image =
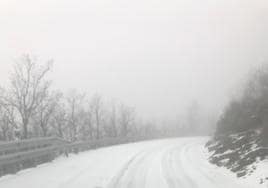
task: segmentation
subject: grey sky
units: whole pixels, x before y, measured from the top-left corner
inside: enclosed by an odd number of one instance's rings
[[[268,62],[268,0],[203,0],[137,0],[133,1],[121,0],[45,0],[0,0],[0,85],[5,83],[8,77],[7,73],[11,66],[13,59],[24,53],[30,53],[38,56],[42,59],[54,58],[55,62],[52,75],[54,80],[55,87],[65,90],[72,88],[77,88],[90,94],[97,92],[108,97],[118,99],[136,108],[138,113],[144,117],[153,118],[174,118],[194,98],[214,110],[218,111],[229,97],[237,83],[241,80],[250,68],[262,62]]]

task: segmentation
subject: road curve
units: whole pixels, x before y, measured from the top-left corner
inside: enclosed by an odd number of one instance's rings
[[[233,178],[226,174],[216,170],[215,167],[208,163],[204,146],[206,139],[204,138],[181,138],[181,139],[165,141],[157,146],[145,151],[139,153],[129,160],[117,175],[115,175],[111,182],[108,184],[107,188],[181,188],[227,188],[232,187],[241,188],[245,188],[245,186],[239,185]]]
[[[179,188],[249,188],[239,184],[235,177],[208,163],[207,158],[207,153],[204,147],[207,138],[201,137],[181,138],[157,140],[122,145],[99,149],[81,153],[77,155],[72,155],[68,158],[62,157],[52,162],[30,169],[15,174],[0,178],[0,187],[7,188],[85,188]]]

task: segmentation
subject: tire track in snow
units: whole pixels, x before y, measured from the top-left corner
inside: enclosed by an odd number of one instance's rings
[[[121,179],[125,174],[129,168],[130,166],[137,158],[145,153],[145,151],[142,151],[138,153],[131,158],[122,168],[117,175],[113,177],[111,181],[107,187],[108,188],[112,188],[117,186],[118,185],[119,185]]]
[[[199,183],[200,184],[198,184],[200,188],[207,187],[211,187],[224,188],[228,187],[243,188],[248,188],[248,186],[241,185],[236,183],[230,176],[222,173],[214,166],[210,164],[204,154],[204,153],[201,148],[204,144],[204,142],[202,142],[198,141],[198,142],[189,143],[183,150],[181,154],[182,158],[181,160],[189,164],[188,168],[188,172],[192,172],[191,173]]]
[[[211,173],[213,173],[213,172],[209,167],[207,164],[206,166],[204,162],[207,162],[208,164],[208,158],[207,160],[204,156],[203,160],[201,157],[196,157],[197,154],[192,151],[198,151],[198,147],[201,145],[204,145],[206,143],[202,143],[202,144],[199,141],[198,143],[194,143],[188,144],[183,152],[184,158],[192,162],[188,164],[192,167],[191,168],[196,168],[195,172],[197,172],[202,179],[207,181],[207,184],[210,184],[210,186],[219,187],[218,183],[216,182]],[[199,151],[198,154],[201,155],[203,154],[202,151]]]
[[[110,188],[118,188],[122,187],[123,188],[137,188],[135,187],[141,188],[145,186],[146,177],[147,175],[148,167],[150,164],[150,157],[155,151],[155,149],[151,150],[147,150],[140,152],[131,158],[124,166],[120,171],[111,181],[107,187]]]
[[[193,182],[198,182],[195,187],[197,188],[210,187],[219,187],[218,183],[217,185],[216,185],[211,177],[212,174],[203,173],[205,172],[200,168],[200,164],[198,163],[197,165],[196,160],[197,162],[200,158],[201,153],[199,153],[195,155],[194,154],[189,152],[189,150],[197,143],[190,143],[181,148],[179,155],[179,160],[185,170],[185,174],[188,174],[189,177],[190,175]]]
[[[167,182],[169,186],[169,188],[179,188],[177,187],[184,188],[196,188],[197,186],[194,182],[194,180],[189,176],[191,175],[187,174],[182,164],[178,155],[179,154],[181,153],[181,149],[185,146],[180,146],[182,145],[175,147],[171,148],[168,152],[167,151],[163,157],[162,162],[162,166],[164,174],[165,179]]]
[[[164,173],[164,177],[169,187],[170,188],[176,188],[176,183],[177,185],[178,180],[175,180],[177,179],[173,177],[174,175],[174,170],[171,165],[170,155],[170,151],[168,152],[166,152],[162,159],[162,168]]]
[[[84,187],[95,188],[99,187],[118,188],[213,188],[253,188],[240,184],[235,177],[223,170],[208,163],[203,146],[207,138],[177,138],[179,139],[162,140],[151,142],[133,144],[103,149],[99,151],[80,154],[71,158],[62,160],[56,163],[52,163],[39,168],[33,169],[28,173],[19,174],[3,181],[0,181],[0,187],[11,188],[17,188],[18,185],[22,185],[22,187],[59,188],[67,187],[72,188]]]

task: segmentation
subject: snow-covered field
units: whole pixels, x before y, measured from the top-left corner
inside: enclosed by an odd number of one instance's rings
[[[253,188],[257,188],[262,185],[258,185],[249,180],[248,181],[237,179],[235,175],[223,168],[220,168],[209,163],[207,159],[208,155],[204,145],[208,138],[200,137],[194,138],[183,138],[149,141],[137,143],[121,145],[84,152],[77,155],[71,155],[69,158],[61,157],[50,163],[44,164],[32,169],[24,170],[14,175],[10,175],[0,178],[0,188],[6,188],[85,188],[160,188]]]

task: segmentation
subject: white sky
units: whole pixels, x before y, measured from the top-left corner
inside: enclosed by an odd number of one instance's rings
[[[118,99],[130,105],[135,106],[138,113],[147,118],[175,117],[194,98],[202,104],[206,103],[209,108],[219,110],[229,97],[237,83],[241,80],[250,68],[262,62],[268,62],[268,0],[131,0],[9,0],[0,0],[0,85],[4,84],[8,78],[8,72],[14,59],[24,53],[30,53],[44,59],[54,58],[55,62],[53,72],[54,83],[56,87],[64,90],[75,88],[92,94],[96,92],[108,97]]]

